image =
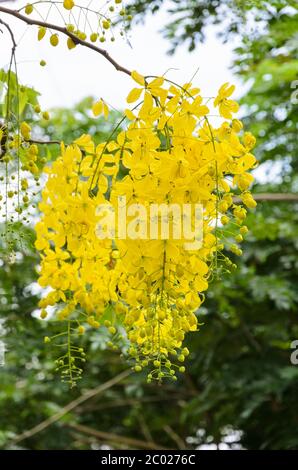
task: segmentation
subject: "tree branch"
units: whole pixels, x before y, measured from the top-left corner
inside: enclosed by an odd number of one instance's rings
[[[136,447],[141,449],[156,450],[171,450],[163,446],[157,445],[156,443],[149,441],[145,441],[138,439],[133,438],[119,435],[103,431],[99,431],[84,425],[68,423],[63,423],[63,426],[74,430],[81,433],[91,436],[93,436],[101,440],[124,444],[129,446],[134,449]]]
[[[0,24],[4,25],[8,31],[10,35],[13,46],[12,47],[12,53],[14,53],[17,46],[14,36],[14,35],[11,28],[10,27],[7,23],[0,19]]]
[[[29,139],[24,142],[27,142],[31,144],[48,145],[53,145],[53,144],[57,145],[61,145],[61,141],[55,140],[44,141],[40,140],[33,139]]]
[[[52,424],[56,422],[63,416],[78,406],[82,403],[98,394],[103,392],[115,385],[131,374],[131,370],[129,369],[124,371],[115,377],[93,389],[88,391],[69,403],[56,413],[48,418],[29,430],[26,431],[12,439],[11,444],[15,444],[26,439],[31,437],[36,434],[42,431],[46,428]]]
[[[169,395],[165,396],[155,396],[141,397],[137,399],[114,399],[109,402],[98,404],[95,400],[95,403],[91,402],[85,406],[78,408],[76,412],[77,414],[81,414],[86,412],[99,411],[103,409],[105,410],[108,409],[125,406],[132,406],[136,405],[140,403],[150,403],[168,401],[166,402],[173,401],[177,401],[188,398],[195,394],[190,394],[184,395],[186,394],[177,393],[177,394],[170,396]]]
[[[298,201],[298,194],[292,193],[262,193],[258,194],[254,194],[253,196],[255,200],[264,201]]]
[[[101,55],[114,66],[116,70],[120,71],[130,76],[131,75],[131,71],[117,63],[109,54],[106,50],[98,47],[93,44],[83,40],[79,38],[65,28],[58,25],[30,18],[20,13],[16,10],[0,6],[0,12],[10,15],[24,22],[29,25],[41,26],[61,33],[72,39],[76,45],[81,45],[88,48],[93,50]]]
[[[294,193],[255,193],[257,194],[253,194],[253,198],[257,201],[282,201],[289,202],[293,201],[294,202],[298,202],[298,194]],[[238,203],[242,202],[240,198],[241,197],[236,196],[232,198],[234,203]]]
[[[187,448],[185,443],[181,437],[168,425],[165,425],[163,428],[165,432],[169,435],[176,444],[178,449],[181,450],[186,450]]]

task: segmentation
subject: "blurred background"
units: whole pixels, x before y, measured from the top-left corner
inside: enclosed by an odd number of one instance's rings
[[[298,366],[291,362],[291,343],[298,338],[298,264],[297,187],[298,21],[296,0],[220,0],[128,0],[124,6],[132,12],[134,19],[125,39],[109,46],[110,53],[124,65],[145,73],[160,74],[172,67],[171,75],[178,81],[187,81],[198,70],[195,80],[206,95],[214,96],[219,86],[226,81],[236,82],[245,126],[257,137],[256,156],[260,163],[252,191],[258,202],[257,209],[248,218],[249,233],[243,247],[244,257],[237,258],[238,270],[212,283],[197,317],[203,325],[198,333],[188,334],[186,346],[191,350],[186,373],[175,383],[147,384],[145,375],[126,372],[128,365],[119,359],[119,352],[105,350],[105,335],[100,329],[82,340],[88,357],[83,378],[73,390],[62,384],[53,364],[56,355],[41,341],[51,326],[35,317],[39,293],[36,286],[38,257],[30,242],[16,248],[16,259],[5,262],[5,254],[0,241],[0,338],[6,345],[5,365],[0,366],[0,447],[4,449],[97,449],[101,448],[134,449],[298,449],[298,407],[297,400]],[[91,133],[97,142],[107,137],[125,103],[125,97],[131,85],[129,78],[122,76],[91,51],[60,51],[42,44],[42,50],[31,35],[37,33],[15,21],[17,34],[20,81],[34,87],[42,93],[41,104],[50,109],[51,121],[40,122],[40,132],[46,137],[70,141],[83,133]],[[114,109],[109,123],[92,117],[90,111],[94,98],[104,97]],[[9,59],[9,38],[0,32],[0,68],[5,68]],[[49,65],[43,70],[38,65],[41,58]],[[34,239],[33,231],[28,227],[28,239]],[[51,159],[58,154],[52,148]]]

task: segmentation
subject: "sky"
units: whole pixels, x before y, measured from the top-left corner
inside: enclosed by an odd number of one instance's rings
[[[66,40],[61,36],[59,46],[54,48],[50,45],[48,35],[41,42],[37,41],[37,27],[24,25],[21,21],[9,18],[8,15],[0,15],[4,20],[8,21],[13,27],[18,45],[17,50],[18,71],[20,82],[33,87],[41,93],[40,101],[43,108],[49,108],[57,106],[71,106],[86,96],[102,97],[114,108],[120,110],[125,107],[127,94],[133,85],[132,79],[124,74],[115,70],[112,65],[97,53],[83,47],[77,47],[69,52],[66,46]],[[125,39],[118,37],[114,43],[108,42],[104,44],[111,56],[124,66],[145,75],[162,75],[167,69],[171,69],[167,76],[177,82],[186,83],[199,68],[194,83],[201,88],[203,96],[215,96],[220,85],[227,81],[238,84],[236,96],[241,94],[241,87],[229,68],[232,62],[234,44],[222,44],[216,36],[214,27],[209,27],[204,45],[199,45],[195,51],[190,54],[183,45],[173,56],[168,56],[166,52],[169,48],[169,44],[159,31],[169,19],[165,10],[154,16],[149,15],[144,25],[135,26],[129,36],[130,46]],[[8,34],[0,34],[0,68],[7,66],[9,59],[10,40]],[[27,3],[19,1],[7,2],[6,6],[17,8]],[[50,19],[61,24],[61,18],[55,11]],[[79,0],[75,3],[85,6],[91,4],[89,0]],[[42,58],[47,62],[46,67],[41,67],[39,63]],[[95,7],[103,2],[92,1],[91,7]]]

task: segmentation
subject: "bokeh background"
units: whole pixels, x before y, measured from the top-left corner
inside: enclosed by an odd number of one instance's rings
[[[257,208],[248,218],[249,233],[244,244],[244,256],[237,260],[238,269],[230,275],[214,281],[198,314],[202,327],[198,333],[188,334],[187,345],[191,352],[185,373],[176,383],[146,384],[145,375],[125,372],[128,367],[117,352],[104,349],[107,338],[100,329],[82,339],[88,357],[83,378],[76,389],[70,390],[61,381],[54,369],[55,353],[43,345],[43,337],[52,326],[37,318],[37,304],[40,292],[36,285],[38,256],[29,242],[15,248],[17,258],[8,261],[0,243],[0,337],[6,344],[5,364],[0,370],[0,448],[5,449],[96,449],[101,448],[142,449],[298,449],[298,366],[291,362],[292,342],[298,338],[298,263],[297,192],[298,16],[296,0],[220,0],[128,0],[125,6],[131,9],[134,19],[125,39],[109,46],[110,53],[127,67],[149,74],[160,74],[171,68],[170,74],[176,81],[185,82],[197,71],[195,80],[206,95],[214,96],[219,86],[226,81],[236,83],[245,126],[257,136],[256,156],[259,161],[253,192],[258,202]],[[129,78],[122,75],[92,51],[77,49],[68,54],[65,48],[57,49],[35,41],[36,31],[13,20],[18,41],[18,67],[21,82],[34,87],[42,94],[40,100],[43,106],[51,110],[51,122],[40,122],[40,131],[45,137],[62,139],[69,142],[82,133],[91,133],[97,141],[105,138],[125,105],[125,97],[131,85]],[[90,110],[94,98],[104,97],[114,110],[108,123],[92,117]],[[0,68],[5,68],[9,59],[9,38],[0,32]],[[40,58],[47,60],[47,67],[40,69]],[[34,240],[33,231],[28,227],[28,239]],[[52,149],[51,159],[58,154]],[[18,6],[21,2],[5,3]]]

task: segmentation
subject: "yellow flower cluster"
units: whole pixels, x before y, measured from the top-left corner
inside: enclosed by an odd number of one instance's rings
[[[118,29],[119,25],[123,25],[120,31],[120,36],[124,36],[125,29],[132,19],[132,15],[121,6],[122,0],[110,0],[100,7],[93,9],[90,5],[84,6],[76,4],[74,0],[65,0],[62,2],[57,1],[47,2],[42,1],[31,4],[29,3],[19,11],[24,10],[27,15],[31,15],[33,12],[38,13],[41,17],[42,13],[38,10],[44,4],[48,3],[55,4],[55,10],[58,10],[63,21],[63,25],[68,33],[67,44],[68,49],[73,49],[82,41],[94,43],[98,42],[103,43],[109,38],[113,43],[115,39],[114,29]],[[59,34],[49,30],[50,35],[49,40],[50,44],[54,47],[58,46],[60,41]],[[38,29],[37,41],[41,41],[46,35],[48,30],[45,26],[41,25]],[[79,29],[80,19],[81,15],[87,16],[83,29]],[[65,10],[69,12],[68,20],[74,21],[72,23],[68,23],[64,20]],[[51,7],[47,14],[51,15]]]
[[[183,362],[190,351],[182,345],[186,332],[198,330],[197,312],[204,298],[211,277],[223,263],[227,270],[234,265],[223,252],[226,248],[238,255],[242,253],[239,245],[248,229],[243,224],[247,212],[244,206],[251,208],[256,204],[248,189],[253,179],[249,172],[257,163],[251,152],[256,140],[250,133],[244,133],[242,123],[231,115],[239,109],[237,103],[229,99],[234,88],[224,83],[213,103],[222,118],[220,124],[215,127],[208,118],[210,111],[198,89],[190,83],[179,86],[162,77],[144,77],[134,71],[131,76],[139,86],[129,92],[127,103],[139,102],[124,113],[129,124],[116,138],[95,147],[90,136],[85,135],[66,148],[62,145],[60,158],[48,169],[49,177],[39,205],[43,215],[36,227],[37,237],[36,246],[42,253],[40,284],[53,289],[40,303],[41,308],[57,304],[58,319],[76,319],[79,329],[82,319],[95,328],[103,324],[114,334],[116,329],[105,318],[105,311],[112,306],[115,313],[115,323],[121,323],[126,331],[129,344],[128,353],[135,361],[135,371],[141,371],[145,366],[150,366],[149,381],[166,377],[176,378],[176,371],[184,371]],[[190,245],[184,236],[174,237],[174,227],[169,237],[163,237],[160,233],[161,213],[154,214],[158,229],[154,236],[140,236],[152,217],[147,215],[153,205],[175,205],[180,207],[185,205],[201,207],[201,221],[202,241],[198,246],[195,235]],[[108,239],[98,238],[97,229],[102,217],[97,211],[99,204],[108,203],[114,208],[124,198],[138,210],[128,214],[127,223],[134,224],[134,239],[120,235],[117,231]],[[226,227],[232,227],[232,241]],[[96,113],[104,111],[101,103]],[[148,208],[146,215],[142,213],[143,208]]]
[[[41,286],[50,286],[53,290],[39,304],[43,308],[61,301],[65,303],[64,307],[58,311],[58,318],[62,320],[67,319],[79,305],[86,316],[86,320],[91,326],[98,327],[99,323],[94,319],[101,316],[107,304],[112,300],[116,301],[118,296],[114,293],[117,280],[117,272],[114,268],[112,244],[111,240],[98,241],[95,230],[97,221],[96,207],[105,200],[102,192],[98,192],[96,197],[90,199],[88,187],[88,178],[90,174],[92,162],[96,155],[94,147],[89,138],[84,137],[65,149],[62,145],[60,158],[48,169],[49,178],[45,188],[42,192],[42,201],[39,206],[44,215],[42,219],[36,226],[37,239],[35,245],[37,249],[43,251],[39,282]],[[104,158],[102,163],[101,188],[104,193],[107,189],[108,181],[105,172]],[[83,148],[88,150],[93,154],[87,156],[80,150],[79,145]],[[101,146],[95,150],[101,152]]]
[[[15,248],[16,242],[28,241],[28,233],[23,229],[26,223],[30,223],[32,212],[36,212],[36,197],[39,191],[41,170],[46,162],[45,153],[42,149],[39,141],[34,140],[34,136],[30,135],[32,130],[30,124],[26,121],[20,121],[20,116],[16,114],[14,109],[11,109],[12,106],[10,102],[6,122],[0,125],[0,139],[1,143],[0,156],[1,171],[0,180],[0,219],[3,223],[1,229],[0,237],[2,237],[8,252],[8,259],[13,261],[14,257],[13,252]],[[27,106],[30,107],[34,117],[38,116],[45,120],[49,120],[49,114],[45,111],[42,112],[35,96]],[[23,106],[27,95],[27,88],[23,86],[19,86],[19,94],[24,97]]]

